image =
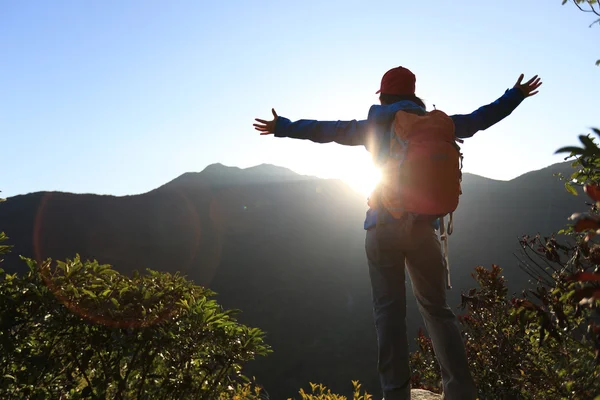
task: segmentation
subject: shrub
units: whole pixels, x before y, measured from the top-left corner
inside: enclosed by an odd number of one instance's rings
[[[195,285],[179,275],[151,271],[128,278],[114,271],[110,266],[75,259],[64,262],[45,262],[40,265],[34,261],[26,260],[29,271],[21,276],[0,271],[0,365],[0,397],[4,399],[82,399],[123,399],[127,398],[196,399],[235,398],[245,394],[256,393],[242,373],[243,363],[270,352],[259,329],[251,328],[237,322],[235,309],[224,311],[212,297],[215,293]]]

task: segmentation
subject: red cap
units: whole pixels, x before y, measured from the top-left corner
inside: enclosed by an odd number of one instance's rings
[[[416,76],[409,70],[400,66],[387,71],[382,77],[380,89],[375,93],[377,94],[381,93],[393,95],[401,95],[414,94],[415,90]]]

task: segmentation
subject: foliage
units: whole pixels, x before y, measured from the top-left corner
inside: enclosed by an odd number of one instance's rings
[[[0,256],[9,252],[12,246],[1,244],[8,240],[8,238],[4,232],[0,232]],[[1,258],[0,261],[1,262],[2,262]]]
[[[347,400],[347,397],[339,395],[332,393],[330,389],[323,385],[319,384],[310,383],[311,389],[311,393],[304,392],[304,389],[300,389],[299,393],[301,397],[299,398],[302,400]],[[353,396],[351,400],[372,400],[372,396],[365,392],[361,394],[361,384],[357,381],[352,381],[353,387]]]
[[[531,295],[538,296],[546,292],[533,291],[521,299],[509,298],[501,267],[495,266],[489,269],[477,267],[473,276],[480,286],[462,297],[462,307],[469,312],[458,317],[463,329],[471,371],[479,391],[479,397],[486,399],[535,399],[539,398],[558,399],[589,399],[600,392],[600,369],[597,363],[593,345],[582,328],[587,314],[572,307],[563,307],[559,297],[552,297],[554,302],[541,307],[527,298]],[[419,348],[411,357],[413,372],[413,385],[431,390],[439,384],[441,378],[430,341],[419,337]]]
[[[235,318],[236,311],[225,311],[211,298],[215,293],[191,283],[181,276],[151,271],[128,278],[97,262],[84,262],[77,257],[65,262],[39,264],[31,260],[25,260],[30,269],[22,276],[0,272],[0,368],[0,399],[79,399],[83,398],[100,399],[148,398],[177,399],[250,398],[250,394],[259,395],[250,386],[242,384],[248,380],[242,374],[243,364],[259,355],[265,355],[271,350],[264,344],[262,331],[238,323]]]
[[[269,396],[263,395],[261,388],[253,383],[246,382],[244,383],[239,383],[234,386],[230,390],[220,393],[218,400],[261,400],[268,399]]]
[[[600,2],[597,0],[571,0],[576,7],[583,12],[595,14],[596,16],[600,16]],[[596,24],[600,24],[600,17],[590,24],[590,27]],[[562,5],[565,5],[570,0],[562,0]],[[596,60],[596,66],[600,66],[600,60]]]
[[[410,362],[413,372],[411,378],[411,387],[428,390],[435,393],[442,393],[440,373],[433,348],[431,339],[427,337],[422,329],[419,329],[416,341],[418,350],[410,354]]]

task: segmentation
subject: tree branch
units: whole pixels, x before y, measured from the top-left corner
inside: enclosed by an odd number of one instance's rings
[[[538,282],[540,282],[547,286],[551,286],[551,283],[547,281],[540,275],[536,277],[532,271],[533,271],[533,267],[532,267],[521,259],[515,254],[513,252],[513,254],[518,261],[518,267],[525,273],[534,280]]]
[[[85,371],[80,364],[77,358],[78,357],[73,357],[74,360],[82,374],[87,384],[91,391],[91,396],[92,398],[96,398],[97,396],[93,387]]]
[[[143,343],[140,343],[135,350],[133,355],[129,363],[128,362],[127,372],[126,370],[125,375],[121,380],[122,384],[119,384],[119,397],[117,398],[121,398],[122,392],[126,391],[127,385],[127,381],[129,377],[130,374],[134,368],[137,361],[137,358],[139,354],[142,347],[145,347]]]
[[[156,352],[151,356],[150,360],[147,360],[144,367],[143,368],[142,376],[140,380],[140,384],[137,393],[137,398],[140,399],[142,398],[143,389],[147,376],[149,370],[153,364],[156,356]]]
[[[583,8],[580,6],[578,1],[576,0],[572,0],[576,7],[579,8],[580,11],[589,13],[593,13],[599,16],[600,16],[600,11],[595,9],[594,6],[594,4],[587,2],[586,3],[590,6],[590,10],[587,10]]]

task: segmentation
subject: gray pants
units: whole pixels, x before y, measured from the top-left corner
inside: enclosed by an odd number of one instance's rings
[[[456,317],[448,305],[446,299],[445,263],[442,253],[440,243],[434,228],[426,222],[387,224],[367,231],[366,240],[366,247],[372,290],[375,323],[378,341],[378,367],[382,389],[386,400],[410,400],[410,378],[409,355],[406,322],[406,299],[405,268],[408,270],[414,293],[441,368],[444,396],[448,400],[475,400],[477,392],[469,370],[464,346]]]

